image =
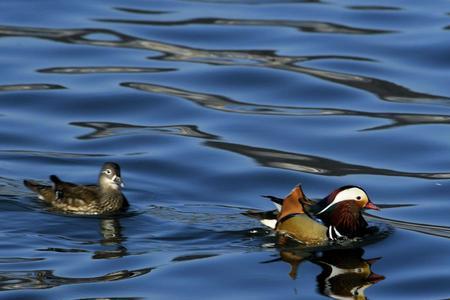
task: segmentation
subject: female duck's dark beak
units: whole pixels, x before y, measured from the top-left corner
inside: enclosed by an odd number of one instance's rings
[[[370,201],[368,201],[366,205],[363,207],[366,209],[380,210],[380,208]]]

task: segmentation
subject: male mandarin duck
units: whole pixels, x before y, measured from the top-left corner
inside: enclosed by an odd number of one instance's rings
[[[336,190],[318,202],[308,199],[304,194],[300,186],[296,186],[287,197],[283,199],[271,196],[263,196],[272,199],[280,213],[268,212],[263,213],[261,222],[265,225],[277,230],[289,233],[297,239],[306,243],[314,243],[343,238],[348,238],[361,237],[371,232],[373,228],[369,227],[362,215],[362,209],[379,209],[376,205],[372,203],[364,190],[355,186],[344,186]],[[249,215],[258,215],[250,212]],[[321,223],[315,220],[321,219]]]
[[[39,198],[57,210],[69,213],[80,214],[106,214],[119,211],[129,206],[128,201],[122,193],[121,189],[123,185],[120,168],[118,164],[111,162],[103,163],[98,179],[98,185],[77,185],[73,183],[61,181],[57,176],[51,174],[50,178],[53,183],[53,186],[42,185],[30,180],[24,180],[24,185],[33,191],[37,193]]]

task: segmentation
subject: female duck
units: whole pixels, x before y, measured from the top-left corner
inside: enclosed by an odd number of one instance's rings
[[[53,186],[42,185],[30,180],[24,180],[24,185],[33,191],[37,193],[39,198],[51,206],[56,210],[76,214],[86,214],[90,215],[97,214],[106,214],[119,211],[129,206],[128,202],[121,190],[123,184],[119,165],[112,162],[108,162],[103,165],[98,178],[98,185],[77,185],[73,183],[61,181],[57,176],[51,174],[50,178],[53,183]]]

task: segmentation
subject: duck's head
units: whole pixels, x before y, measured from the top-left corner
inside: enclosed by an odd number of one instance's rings
[[[124,186],[123,182],[121,178],[120,166],[116,163],[112,162],[107,162],[103,164],[99,177],[99,186],[102,188],[110,189],[119,190]]]
[[[326,205],[317,213],[318,215],[325,212],[329,209],[347,201],[352,201],[355,205],[361,209],[369,209],[380,210],[373,202],[371,202],[366,192],[362,188],[355,186],[344,186],[339,188],[326,197],[325,200]]]

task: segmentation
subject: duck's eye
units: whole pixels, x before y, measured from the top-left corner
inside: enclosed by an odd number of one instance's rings
[[[361,196],[357,196],[356,198],[357,200],[361,200]]]
[[[107,175],[111,175],[112,173],[113,172],[109,169],[105,170],[105,172]]]

